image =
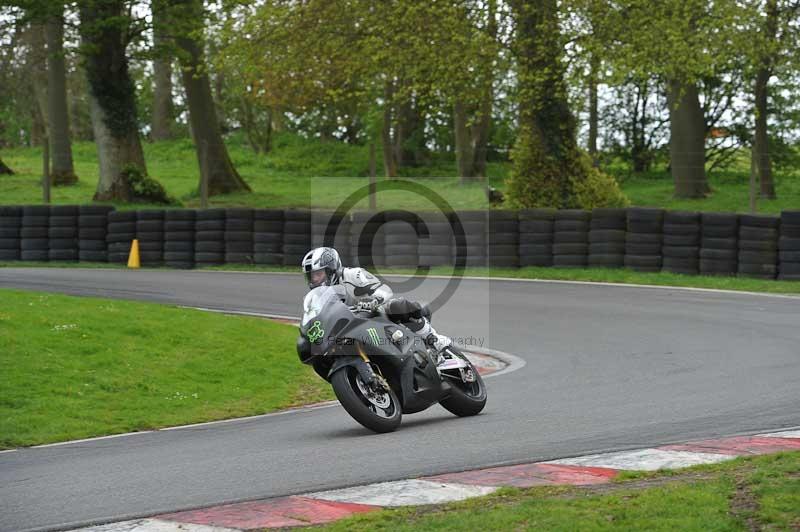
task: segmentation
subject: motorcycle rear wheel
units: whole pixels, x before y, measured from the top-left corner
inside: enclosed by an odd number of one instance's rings
[[[334,374],[331,378],[331,383],[335,394],[346,411],[359,423],[369,429],[379,433],[391,432],[397,429],[401,422],[402,414],[399,401],[395,393],[390,389],[383,393],[386,394],[378,400],[371,400],[362,392],[366,387],[361,379],[357,369],[352,366],[345,366]],[[385,407],[381,406],[387,403],[387,398],[389,404]]]
[[[478,371],[470,363],[470,367],[475,377],[475,381],[471,383],[466,383],[459,379],[453,378],[446,378],[451,387],[450,395],[447,398],[440,401],[441,406],[450,412],[460,417],[474,416],[481,412],[485,406],[487,398],[487,394],[485,385]]]

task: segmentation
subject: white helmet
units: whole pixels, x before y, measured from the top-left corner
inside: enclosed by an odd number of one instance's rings
[[[342,267],[341,261],[338,253],[334,248],[328,247],[320,247],[311,250],[303,258],[301,265],[307,280],[309,288],[312,289],[324,284],[329,285],[338,284],[340,278]],[[324,271],[324,276],[316,272]]]

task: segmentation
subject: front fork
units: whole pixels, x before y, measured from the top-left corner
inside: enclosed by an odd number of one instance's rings
[[[385,391],[389,391],[389,385],[381,374],[375,372],[369,359],[360,343],[356,343],[356,347],[359,355],[363,362],[355,365],[362,379],[367,386],[374,389],[382,387]]]

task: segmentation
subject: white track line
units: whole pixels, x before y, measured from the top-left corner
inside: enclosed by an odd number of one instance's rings
[[[653,471],[661,469],[677,469],[696,465],[716,463],[737,458],[734,456],[719,454],[653,449],[636,450],[606,453],[550,461],[546,463],[592,467],[602,467],[612,469],[638,471]]]
[[[442,483],[423,480],[410,479],[379,483],[328,491],[304,494],[301,496],[316,499],[389,507],[437,504],[462,500],[489,494],[499,489],[494,487],[466,485],[453,483]]]
[[[786,431],[782,431],[770,433],[760,434],[756,436],[762,437],[785,438],[793,438],[800,439],[800,430],[788,430]]]
[[[782,298],[793,299],[800,299],[800,295],[780,294],[722,289],[665,285],[657,285],[593,281],[562,280],[550,279],[506,277],[472,276],[465,275],[460,279],[487,281],[522,282],[584,285],[610,287],[642,288],[668,290],[678,290],[702,292]],[[296,276],[298,273],[281,271],[267,272],[224,270],[191,270],[190,273],[230,273],[264,275],[289,275]],[[414,274],[384,273],[380,277],[396,277],[406,278]],[[450,280],[453,275],[426,275],[425,278]]]
[[[139,519],[86,527],[73,529],[68,532],[238,532],[239,529],[235,529],[220,527],[170,521],[155,519]]]
[[[657,285],[592,281],[561,280],[530,278],[471,276],[463,276],[462,279],[470,280],[543,283],[585,285],[610,287],[642,288],[668,290],[678,290],[715,293],[793,299],[800,299],[800,295],[780,294],[722,289],[663,285]],[[190,275],[194,274],[213,273],[259,275],[286,275],[297,276],[298,274],[294,272],[274,271],[276,272],[262,271],[212,270],[180,270],[180,273]],[[68,268],[72,270],[99,271],[126,271],[121,268]],[[385,277],[399,277],[406,278],[414,274],[399,274],[387,273],[380,276]],[[439,279],[451,279],[453,275],[426,275],[426,278]],[[155,268],[142,268],[141,271],[163,272],[167,270]],[[19,269],[57,269],[59,268],[36,267],[16,268]],[[10,265],[7,269],[14,269]]]

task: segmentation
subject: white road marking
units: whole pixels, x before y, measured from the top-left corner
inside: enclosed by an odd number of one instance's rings
[[[154,519],[140,519],[87,527],[72,530],[69,532],[238,532],[239,529],[235,529],[195,524],[169,521]]]
[[[441,483],[422,480],[412,479],[380,483],[322,492],[304,494],[303,497],[333,501],[364,504],[388,507],[437,504],[467,499],[473,497],[486,495],[496,491],[497,487],[474,486],[451,483]]]
[[[607,453],[555,460],[544,463],[608,468],[612,469],[638,471],[653,471],[661,469],[677,469],[696,465],[717,463],[736,458],[735,456],[709,453],[704,453],[655,449],[636,450]]]
[[[800,439],[800,430],[790,430],[786,431],[782,431],[756,435],[762,437],[785,438],[795,438]]]

